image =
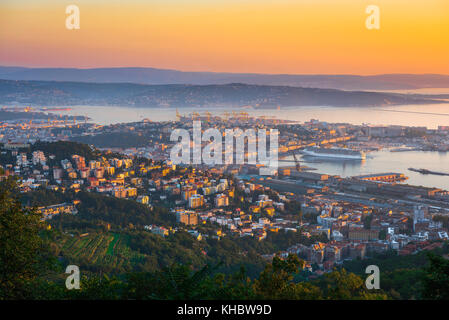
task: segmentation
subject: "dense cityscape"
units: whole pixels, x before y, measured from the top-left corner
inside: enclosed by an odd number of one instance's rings
[[[142,122],[102,126],[85,122],[77,123],[75,119],[49,123],[46,119],[40,122],[25,121],[21,119],[3,121],[0,134],[2,144],[1,164],[5,171],[3,179],[12,174],[20,178],[20,192],[33,194],[40,190],[71,195],[64,203],[35,204],[51,229],[54,217],[62,214],[77,215],[81,200],[76,196],[80,192],[96,193],[109,197],[128,199],[142,204],[150,211],[156,206],[167,208],[175,224],[166,221],[162,224],[134,225],[133,228],[144,230],[162,237],[169,237],[179,231],[184,231],[200,242],[203,238],[221,239],[227,237],[251,237],[263,242],[269,233],[298,233],[301,237],[315,240],[306,244],[299,242],[270,253],[259,252],[261,257],[269,261],[275,256],[287,258],[289,254],[296,254],[305,261],[304,269],[318,276],[351,259],[360,259],[393,250],[399,255],[409,255],[443,246],[444,240],[448,240],[448,228],[449,193],[445,190],[406,184],[406,173],[383,172],[345,178],[315,171],[297,160],[296,155],[312,147],[328,150],[349,150],[363,153],[386,148],[393,152],[406,152],[410,149],[448,151],[449,128],[443,127],[433,130],[422,127],[382,126],[360,126],[340,123],[336,124],[311,120],[302,124],[274,118],[254,118],[243,112],[218,116],[193,114],[186,116],[178,115],[177,121],[155,122],[145,118]],[[170,131],[180,127],[191,129],[194,120],[201,120],[205,128],[276,128],[280,131],[279,144],[280,166],[275,176],[258,176],[258,166],[248,164],[217,166],[196,165],[192,166],[174,165],[170,159],[169,152],[174,143],[170,141]],[[89,141],[88,157],[72,152],[71,141]],[[121,136],[120,147],[104,147],[115,136]],[[62,151],[57,149],[62,140],[69,145]],[[135,142],[146,141],[147,146],[136,146]],[[79,232],[77,237],[88,237],[88,232]],[[20,111],[34,112],[28,108]]]

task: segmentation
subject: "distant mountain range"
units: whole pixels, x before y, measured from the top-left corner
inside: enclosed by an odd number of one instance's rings
[[[127,83],[98,83],[76,82],[38,81],[24,81],[0,80],[0,104],[12,105],[68,106],[73,105],[105,105],[151,107],[195,107],[199,108],[222,107],[237,107],[250,106],[254,108],[274,108],[280,106],[377,106],[407,104],[427,104],[444,102],[433,98],[441,98],[438,96],[425,96],[378,92],[356,91],[347,91],[332,89],[306,88],[286,86],[255,85],[236,83],[220,85],[187,85],[183,84],[161,85],[150,85]]]
[[[0,79],[11,80],[63,81],[106,83],[133,83],[157,85],[166,84],[186,84],[201,85],[218,84],[241,83],[263,85],[290,86],[317,88],[329,88],[347,90],[385,90],[431,88],[449,88],[449,76],[436,74],[389,74],[368,76],[350,75],[310,75],[276,74],[232,73],[197,72],[186,72],[174,70],[150,68],[99,68],[87,69],[65,68],[36,68],[14,67],[0,67]]]

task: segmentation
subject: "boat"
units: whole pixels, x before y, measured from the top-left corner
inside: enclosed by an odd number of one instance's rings
[[[441,172],[432,171],[427,169],[420,169],[412,168],[408,168],[408,170],[415,172],[417,172],[423,174],[429,174],[436,175],[449,176],[449,173]]]
[[[363,160],[367,158],[365,152],[361,151],[344,148],[329,148],[313,147],[309,147],[302,150],[305,155],[316,157],[331,158],[340,159],[344,159]]]

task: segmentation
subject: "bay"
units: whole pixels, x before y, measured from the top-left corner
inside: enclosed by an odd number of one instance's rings
[[[365,108],[348,107],[342,108],[324,106],[320,107],[289,107],[280,109],[222,108],[206,109],[182,108],[178,110],[181,115],[187,115],[193,112],[204,114],[207,110],[213,115],[223,115],[226,111],[227,113],[246,111],[250,116],[262,116],[293,120],[301,123],[313,119],[335,123],[340,123],[383,125],[425,126],[430,129],[435,129],[439,126],[449,126],[449,103],[434,105],[409,105]],[[345,177],[364,174],[391,172],[403,173],[410,178],[405,183],[430,187],[436,187],[449,190],[449,176],[424,175],[407,170],[411,168],[425,168],[431,170],[449,172],[449,154],[444,152],[422,152],[418,151],[396,152],[384,150],[370,153],[366,161],[343,161],[302,159],[309,166],[316,168],[321,172]],[[176,121],[176,109],[170,108],[146,108],[111,106],[72,106],[70,111],[57,111],[61,114],[78,115],[87,115],[93,122],[104,125],[140,121],[146,118],[152,121]]]
[[[178,110],[181,115],[187,115],[193,112],[204,114],[207,110],[213,115],[221,115],[225,112],[246,112],[251,116],[263,116],[274,117],[278,119],[287,119],[302,122],[317,119],[321,121],[357,124],[419,126],[425,126],[431,129],[435,129],[439,126],[449,126],[449,103],[434,105],[409,105],[381,107],[329,107],[325,106],[319,107],[315,106],[311,107],[284,107],[279,110],[275,109],[225,108],[215,108],[211,109],[201,108],[182,108]],[[146,118],[152,121],[176,121],[176,108],[154,108],[107,106],[71,106],[72,110],[68,111],[52,111],[64,115],[88,116],[92,122],[104,125],[141,121]]]

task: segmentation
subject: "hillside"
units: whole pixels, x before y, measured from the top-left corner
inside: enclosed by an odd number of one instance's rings
[[[236,107],[250,105],[257,108],[273,108],[279,106],[374,106],[408,104],[420,104],[439,103],[439,100],[431,99],[417,95],[409,95],[375,92],[351,91],[283,86],[267,86],[242,84],[238,83],[221,85],[146,85],[126,83],[96,83],[74,82],[22,81],[0,80],[0,103],[5,104],[66,105],[105,105],[151,107],[206,107]]]
[[[175,70],[151,68],[97,68],[87,69],[65,68],[35,68],[13,67],[0,67],[0,79],[15,80],[67,81],[84,82],[102,82],[119,83],[126,82],[157,85],[164,84],[195,84],[200,85],[211,84],[244,83],[262,85],[274,85],[339,89],[350,90],[380,90],[411,89],[435,87],[444,88],[449,86],[449,76],[434,74],[392,74],[361,76],[357,75],[312,75],[290,74],[271,74],[237,73],[197,72],[187,72]]]

